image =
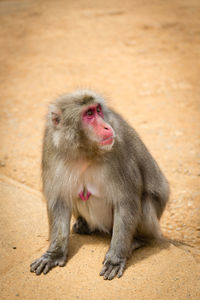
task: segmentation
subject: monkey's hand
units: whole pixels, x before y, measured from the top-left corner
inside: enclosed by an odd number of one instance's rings
[[[36,273],[36,275],[40,275],[43,271],[43,274],[45,274],[49,272],[53,267],[57,266],[57,265],[61,267],[65,265],[67,259],[67,255],[63,255],[56,253],[48,252],[47,250],[47,252],[43,254],[40,258],[35,260],[30,266],[30,271]]]
[[[104,276],[104,279],[107,280],[112,280],[116,275],[119,279],[122,276],[125,268],[126,262],[126,258],[121,258],[116,255],[117,254],[112,253],[112,251],[108,251],[108,252],[105,257],[103,264],[104,265],[101,272],[100,271],[100,276]]]

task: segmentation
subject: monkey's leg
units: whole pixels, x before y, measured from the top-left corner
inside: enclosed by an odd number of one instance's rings
[[[158,239],[162,236],[161,232],[159,222],[157,215],[156,210],[152,203],[151,198],[147,198],[143,203],[142,212],[143,214],[139,225],[137,229],[138,233],[134,238],[133,240],[132,247],[132,251],[133,251],[139,248],[147,245],[150,244],[153,239]]]
[[[149,195],[143,200],[142,213],[142,217],[138,229],[139,239],[140,237],[142,241],[146,241],[148,243],[153,239],[160,239],[162,235],[158,218],[158,213],[155,205],[154,204],[155,202],[153,198]]]
[[[83,234],[91,234],[92,232],[89,227],[86,221],[82,217],[78,217],[76,221],[73,226],[72,230],[74,233]]]
[[[48,250],[38,259],[37,259],[31,264],[30,269],[31,272],[35,272],[38,276],[43,272],[45,275],[52,268],[56,266],[64,266],[66,262],[67,258],[68,246],[68,241],[70,226],[71,213],[67,206],[65,202],[60,199],[58,199],[56,203],[52,207],[48,206],[48,212],[50,231],[50,245]]]
[[[119,279],[122,276],[125,268],[127,258],[131,255],[132,247],[133,235],[137,227],[138,221],[139,212],[137,212],[137,208],[135,206],[135,210],[131,207],[124,201],[126,203],[126,207],[120,207],[120,205],[114,209],[114,217],[113,232],[110,247],[106,255],[103,263],[104,265],[100,274],[100,276],[104,276],[104,279],[112,280],[116,275]]]
[[[158,209],[156,205],[155,206],[155,201],[151,195],[149,195],[143,199],[142,212],[142,216],[139,225],[137,229],[136,241],[135,246],[133,242],[133,250],[140,247],[136,247],[138,242],[138,241],[142,243],[147,245],[148,244],[153,240],[159,240],[162,236],[158,217],[160,212],[157,211]]]

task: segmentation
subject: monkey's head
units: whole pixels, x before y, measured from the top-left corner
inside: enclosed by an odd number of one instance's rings
[[[114,143],[115,135],[113,128],[109,123],[109,110],[106,106],[102,97],[92,91],[86,90],[81,90],[73,93],[65,95],[60,98],[51,105],[48,117],[48,127],[52,135],[52,140],[53,144],[59,151],[68,153],[68,151],[81,154],[85,154],[89,156],[93,156],[100,153],[104,153],[111,150]]]

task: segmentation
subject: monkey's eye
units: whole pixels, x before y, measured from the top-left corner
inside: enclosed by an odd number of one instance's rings
[[[99,105],[96,110],[98,113],[101,112],[101,108],[100,105]]]
[[[92,109],[90,109],[86,112],[87,116],[92,116],[94,113]]]

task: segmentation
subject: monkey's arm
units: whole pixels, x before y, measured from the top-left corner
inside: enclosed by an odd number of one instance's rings
[[[45,274],[52,268],[58,265],[60,266],[64,266],[66,262],[68,249],[68,242],[70,227],[71,212],[67,205],[65,201],[58,198],[56,202],[52,206],[48,205],[48,211],[50,235],[50,245],[48,250],[38,259],[34,261],[31,265],[31,272],[35,272],[39,276],[42,272]]]
[[[130,203],[121,205],[118,203],[114,210],[114,217],[113,232],[110,247],[106,255],[103,263],[104,265],[100,274],[100,276],[104,276],[104,279],[112,280],[116,276],[121,277],[125,268],[127,258],[130,256],[132,247],[133,239],[133,235],[136,229],[138,222],[138,214],[139,216],[138,208],[131,207]]]

